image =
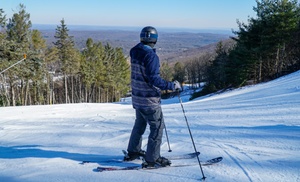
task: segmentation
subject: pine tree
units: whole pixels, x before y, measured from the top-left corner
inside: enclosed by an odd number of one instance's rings
[[[173,71],[171,67],[169,66],[168,62],[162,62],[162,64],[160,70],[160,75],[163,79],[168,80],[172,80],[173,78],[173,74],[172,70]]]
[[[8,46],[7,47],[7,42],[5,38],[6,38],[6,33],[1,29],[4,29],[6,24],[6,15],[4,15],[4,12],[1,8],[0,11],[0,70],[4,70],[6,67],[5,62],[5,50]],[[5,83],[4,78],[1,74],[0,76],[0,106],[3,106],[7,104],[7,99],[6,92],[7,94],[7,89],[4,83]]]
[[[100,74],[104,74],[103,71],[103,64],[102,60],[103,52],[103,47],[101,43],[97,44],[93,42],[93,41],[90,37],[86,42],[86,48],[83,50],[81,59],[80,70],[80,75],[84,90],[83,94],[80,93],[81,97],[83,97],[82,101],[87,102],[92,102],[92,92],[95,88],[95,82],[96,84],[98,89],[101,84],[102,84],[103,80],[103,79]],[[101,89],[98,90],[101,91]]]
[[[69,30],[66,25],[64,19],[61,20],[61,25],[57,26],[55,36],[54,36],[57,40],[54,44],[58,50],[59,60],[61,64],[61,71],[64,77],[64,81],[65,103],[71,102],[70,101],[70,100],[68,92],[68,75],[71,75],[73,72],[73,66],[78,64],[73,64],[77,61],[79,61],[78,59],[74,60],[73,54],[77,54],[75,52],[73,37],[68,35]]]
[[[233,39],[238,43],[230,55],[231,59],[230,61],[231,65],[230,73],[234,73],[234,66],[236,70],[236,76],[231,80],[235,80],[235,85],[243,85],[248,80],[253,80],[255,83],[275,78],[281,75],[285,69],[287,69],[291,54],[286,48],[292,40],[292,37],[297,28],[299,20],[299,8],[296,0],[262,0],[260,1],[256,0],[258,6],[253,8],[258,17],[248,19],[248,25],[238,22],[239,27],[239,31],[235,32],[238,37]]]
[[[228,63],[228,52],[229,52],[224,46],[222,42],[219,42],[216,47],[216,54],[217,54],[215,58],[212,62],[208,69],[208,84],[212,84],[217,90],[222,89],[227,87],[227,83],[228,83],[227,79],[226,70],[226,66]]]
[[[299,14],[297,4],[297,0],[274,0],[270,1],[265,0],[261,2],[257,1],[257,8],[253,8],[257,12],[258,20],[266,22],[264,28],[268,30],[268,37],[265,33],[265,37],[269,38],[268,43],[273,44],[270,47],[270,51],[272,58],[271,64],[274,65],[270,69],[270,76],[278,77],[283,68],[287,58],[288,54],[286,50],[286,45],[291,41],[292,35],[295,31],[297,27]]]
[[[43,93],[44,89],[48,89],[44,81],[44,78],[46,78],[48,73],[45,65],[44,62],[46,50],[47,47],[45,39],[44,40],[40,31],[36,30],[32,30],[31,32],[30,49],[30,54],[31,58],[30,61],[27,61],[27,64],[31,64],[30,72],[31,74],[29,78],[31,79],[32,85],[32,99],[34,104],[43,104],[47,103],[47,101],[44,97]],[[28,96],[27,98],[28,86],[29,85],[27,82],[26,90],[24,98],[24,102],[23,105],[27,105]]]
[[[4,13],[3,9],[0,8],[0,30],[5,27],[7,19],[6,21],[6,15],[4,15]]]
[[[126,58],[123,53],[122,49],[120,48],[113,48],[108,44],[107,43],[104,47],[105,53],[104,63],[106,70],[106,77],[105,81],[106,97],[107,95],[106,101],[109,102],[114,102],[119,100],[120,96],[125,94],[126,93],[123,93],[128,91],[129,81],[129,77],[130,73],[129,69],[129,65]]]
[[[31,27],[30,14],[26,12],[25,8],[27,8],[22,4],[20,4],[18,13],[13,14],[13,17],[9,19],[6,32],[7,34],[7,39],[9,42],[9,46],[7,54],[7,59],[10,63],[21,59],[23,55],[28,53],[30,49],[29,40],[30,42],[30,29]],[[22,91],[18,93],[17,86],[16,84],[19,78],[23,84],[25,79],[30,73],[30,64],[23,64],[23,66],[17,66],[7,72],[10,87],[10,105],[14,106],[17,104],[22,104]]]
[[[288,46],[288,48],[291,52],[291,58],[288,64],[288,66],[289,70],[293,72],[299,70],[300,70],[300,13],[299,14],[299,17],[298,28],[294,34],[293,33],[293,38],[294,38]],[[300,12],[300,6],[299,4],[299,13]]]
[[[174,66],[174,72],[173,79],[178,81],[178,82],[182,84],[185,80],[185,70],[184,65],[180,62],[176,62]]]
[[[92,39],[89,38],[86,42],[86,48],[83,50],[80,68],[80,74],[82,82],[84,89],[84,100],[87,102],[111,102],[118,101],[120,97],[124,95],[128,92],[129,88],[130,75],[129,64],[126,57],[125,57],[121,48],[114,48],[108,44],[104,46],[100,43],[94,43]]]

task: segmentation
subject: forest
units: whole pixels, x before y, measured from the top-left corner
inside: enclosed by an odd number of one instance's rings
[[[129,89],[130,77],[130,66],[127,59],[123,53],[121,48],[115,48],[108,44],[102,45],[102,42],[95,42],[90,38],[86,40],[86,47],[82,50],[78,50],[75,46],[73,37],[69,35],[69,30],[63,18],[57,27],[55,34],[55,41],[51,47],[48,47],[44,38],[38,30],[31,30],[30,14],[26,12],[24,4],[20,4],[18,13],[15,13],[6,24],[6,18],[2,9],[0,9],[1,32],[0,53],[0,70],[3,70],[22,58],[25,53],[27,58],[18,65],[2,73],[0,79],[0,106],[34,105],[47,104],[73,103],[88,102],[111,102],[118,101],[120,97],[127,93]]]
[[[230,39],[234,42],[219,42],[216,47],[214,55],[210,56],[204,56],[189,62],[187,68],[192,67],[197,70],[188,69],[189,80],[193,83],[199,83],[205,81],[205,86],[200,92],[194,93],[191,99],[213,92],[227,90],[225,89],[236,88],[250,84],[255,84],[272,80],[279,77],[296,71],[300,69],[300,7],[297,0],[256,0],[257,6],[253,8],[257,17],[250,17],[247,23],[237,21],[240,30],[234,32],[235,36]]]
[[[124,54],[122,47],[113,47],[108,43],[94,42],[93,38],[88,38],[83,49],[75,48],[74,37],[70,36],[68,27],[63,18],[55,31],[55,40],[51,46],[47,46],[46,41],[39,30],[32,29],[32,23],[30,19],[30,15],[26,10],[26,6],[20,3],[18,11],[10,18],[6,17],[4,10],[0,8],[0,106],[36,105],[51,104],[91,102],[114,102],[125,96],[130,90],[130,58]],[[216,46],[214,52],[201,53],[201,55],[171,64],[161,59],[161,76],[167,80],[177,80],[183,84],[188,82],[195,88],[199,87],[198,83],[205,82],[205,86],[200,92],[196,92],[192,98],[230,88],[235,88],[250,84],[255,84],[271,80],[300,69],[300,7],[297,0],[256,0],[257,6],[253,8],[257,17],[249,17],[248,22],[237,22],[239,28],[229,40],[219,42]]]

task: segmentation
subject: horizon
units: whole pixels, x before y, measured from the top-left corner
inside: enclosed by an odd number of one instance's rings
[[[156,28],[159,32],[163,32],[165,33],[170,32],[174,33],[178,32],[197,33],[205,33],[218,34],[233,35],[232,31],[234,30],[232,29],[218,28],[212,29],[214,28],[208,29],[210,28],[190,28],[170,27],[156,27]],[[113,26],[93,25],[69,25],[67,24],[68,29],[71,31],[101,31],[105,30],[109,31],[110,30],[114,31],[118,30],[123,31],[135,31],[139,32],[143,27],[133,26]],[[45,30],[51,30],[55,31],[56,27],[60,25],[61,24],[32,24],[32,29]]]

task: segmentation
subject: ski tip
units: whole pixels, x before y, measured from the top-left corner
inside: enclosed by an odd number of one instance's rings
[[[219,161],[223,160],[223,157],[216,157],[215,159]]]
[[[220,162],[223,160],[223,157],[218,157],[211,159],[207,161],[207,164],[212,164]]]
[[[82,161],[78,164],[83,164],[81,165],[88,163],[90,163],[90,161]]]
[[[96,167],[98,168],[94,169],[95,172],[103,172],[104,170],[100,167]]]

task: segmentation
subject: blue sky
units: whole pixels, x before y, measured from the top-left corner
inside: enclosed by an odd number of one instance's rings
[[[17,7],[20,3],[25,4],[27,13],[30,13],[30,19],[33,24],[51,24],[60,25],[60,20],[64,19],[67,25],[86,25],[109,26],[117,26],[140,27],[150,25],[158,27],[175,28],[208,29],[237,29],[237,25],[236,20],[238,19],[243,22],[247,23],[247,18],[256,16],[253,8],[256,4],[255,0],[152,0],[148,1],[138,0],[54,0],[0,0],[0,6],[5,12],[7,18],[11,18],[13,13],[18,11]]]

